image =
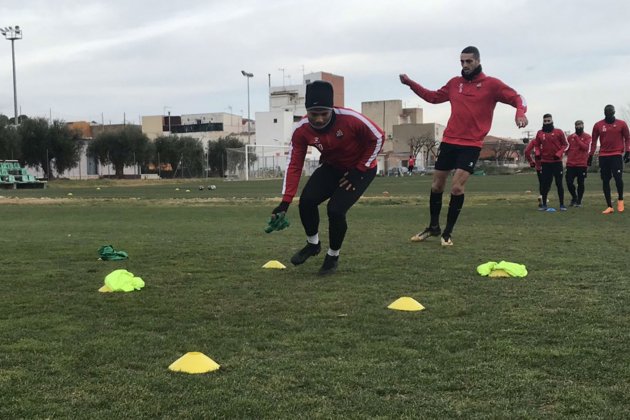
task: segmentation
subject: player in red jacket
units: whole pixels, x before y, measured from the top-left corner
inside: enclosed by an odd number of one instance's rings
[[[600,143],[599,156],[599,163],[604,195],[607,203],[607,208],[601,213],[606,214],[610,214],[614,213],[611,196],[610,181],[614,177],[618,195],[617,209],[620,213],[624,211],[623,191],[623,164],[630,162],[630,136],[628,125],[623,121],[615,118],[615,109],[613,105],[606,105],[604,111],[605,119],[595,123],[592,132],[592,139],[591,148],[589,154],[588,165],[592,165],[592,157],[596,149],[598,139]]]
[[[563,165],[562,158],[568,146],[567,140],[563,131],[554,127],[552,116],[550,113],[543,116],[543,125],[542,129],[538,131],[532,143],[533,149],[540,148],[541,152],[542,182],[542,206],[539,210],[547,210],[547,198],[554,178],[558,194],[560,209],[562,211],[568,210],[564,204],[563,171]],[[531,163],[531,156],[526,156]]]
[[[539,196],[538,197],[538,207],[541,208],[543,207],[542,200],[542,196],[543,186],[542,177],[541,150],[540,145],[535,144],[533,141],[529,141],[524,151],[524,155],[528,161],[531,168],[535,169],[537,175]],[[531,155],[532,149],[534,152],[534,157],[532,161]]]
[[[436,91],[427,90],[404,74],[399,75],[401,83],[408,86],[419,96],[426,101],[434,104],[450,102],[451,114],[440,145],[431,187],[430,204],[430,224],[425,230],[413,236],[410,241],[416,242],[423,241],[432,236],[441,236],[441,245],[446,246],[453,245],[451,234],[464,202],[465,183],[473,172],[485,137],[491,128],[493,113],[498,102],[509,104],[516,108],[515,122],[518,128],[526,127],[528,121],[525,115],[527,109],[525,101],[516,91],[498,79],[487,76],[482,72],[479,50],[475,47],[468,46],[460,54],[461,76],[454,77],[444,86]],[[451,185],[451,193],[446,226],[443,232],[440,227],[439,220],[442,204],[442,197],[448,176],[455,169]]]
[[[571,134],[567,139],[569,146],[567,150],[566,173],[566,181],[567,187],[572,198],[570,206],[581,207],[585,188],[585,179],[587,176],[587,164],[592,140],[591,136],[584,132],[584,125],[583,121],[579,120],[575,122],[575,133]],[[577,192],[573,183],[577,178]]]
[[[377,156],[383,145],[384,132],[380,127],[363,115],[353,110],[333,106],[333,88],[330,83],[323,81],[315,81],[307,85],[305,103],[308,114],[298,122],[292,136],[287,167],[283,183],[282,202],[272,212],[272,218],[283,217],[296,194],[308,146],[316,147],[321,152],[320,165],[314,172],[304,187],[300,196],[299,207],[300,216],[307,238],[307,245],[292,256],[291,261],[294,265],[303,264],[307,259],[320,253],[321,246],[318,234],[319,220],[318,206],[328,199],[327,210],[329,221],[329,248],[318,274],[323,275],[333,274],[337,270],[339,254],[347,230],[346,213],[362,195],[375,177],[377,169]]]

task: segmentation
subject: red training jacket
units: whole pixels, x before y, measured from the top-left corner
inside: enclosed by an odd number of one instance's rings
[[[282,200],[290,203],[296,194],[308,146],[316,147],[321,153],[320,162],[327,164],[344,171],[355,168],[364,172],[377,166],[376,158],[383,145],[384,131],[372,121],[363,115],[351,109],[334,107],[335,121],[331,126],[321,132],[313,129],[309,123],[308,118],[304,117],[297,123],[292,136],[288,159],[287,168],[283,183]]]
[[[455,77],[448,81],[446,85],[436,91],[427,90],[416,82],[410,80],[410,88],[419,96],[427,102],[435,104],[451,101],[451,114],[443,135],[443,142],[464,146],[482,147],[483,140],[491,128],[493,115],[497,102],[500,102],[511,105],[517,109],[516,116],[521,117],[525,115],[527,108],[525,99],[514,90],[499,79],[487,76],[482,71],[471,81],[467,80],[461,76]]]
[[[592,140],[590,152],[590,155],[593,155],[596,149],[598,138],[600,142],[599,156],[608,156],[621,155],[626,151],[630,151],[630,135],[628,126],[624,121],[617,119],[611,124],[606,123],[605,119],[598,122],[593,126],[592,135]]]
[[[566,167],[588,167],[587,163],[590,151],[592,138],[589,134],[583,132],[580,136],[575,133],[571,134],[567,139],[569,146],[567,150],[567,156]]]
[[[532,139],[527,145],[524,151],[524,154],[529,163],[534,163],[534,167],[536,171],[542,171],[541,158],[541,148],[539,144],[533,142]],[[532,150],[534,150],[534,157],[532,160],[531,153]]]
[[[547,133],[541,130],[537,132],[536,137],[529,143],[534,143],[533,147],[538,147],[541,151],[541,163],[551,163],[561,161],[562,157],[568,146],[567,140],[563,131],[559,129],[555,129],[551,132]],[[531,157],[526,155],[526,156],[530,162]]]

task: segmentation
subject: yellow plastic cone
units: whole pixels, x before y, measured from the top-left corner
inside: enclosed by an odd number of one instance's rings
[[[113,292],[111,288],[107,285],[103,285],[100,289],[98,289],[99,292],[104,293]]]
[[[284,269],[287,267],[284,265],[276,260],[271,260],[262,266],[262,268],[273,269]]]
[[[193,374],[205,373],[219,369],[220,365],[207,356],[200,352],[188,352],[170,365],[168,370]]]
[[[488,276],[491,277],[510,277],[510,275],[505,271],[501,269],[497,269],[490,272]]]
[[[393,310],[410,311],[421,311],[425,309],[425,307],[411,297],[401,297],[389,305],[388,308]]]

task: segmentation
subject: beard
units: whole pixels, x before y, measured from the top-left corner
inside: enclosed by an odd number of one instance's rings
[[[553,131],[554,130],[554,126],[552,122],[551,124],[543,124],[542,129],[543,132],[549,133]]]
[[[467,74],[463,71],[465,70],[463,68],[461,72],[462,77],[469,81],[473,80],[477,75],[481,73],[482,69],[482,67],[480,64],[479,66],[472,70],[470,73]]]
[[[584,128],[576,128],[576,134],[578,135],[582,135],[584,131]]]

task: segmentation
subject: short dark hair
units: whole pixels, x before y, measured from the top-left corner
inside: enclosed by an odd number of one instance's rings
[[[473,54],[473,57],[477,60],[481,59],[480,58],[480,54],[479,49],[473,46],[469,46],[465,48],[464,48],[461,53],[464,54]]]
[[[582,125],[584,124],[582,120],[576,120],[575,123],[575,125],[582,124]]]
[[[552,118],[552,115],[548,113],[546,114],[545,115],[544,113],[543,118]]]

